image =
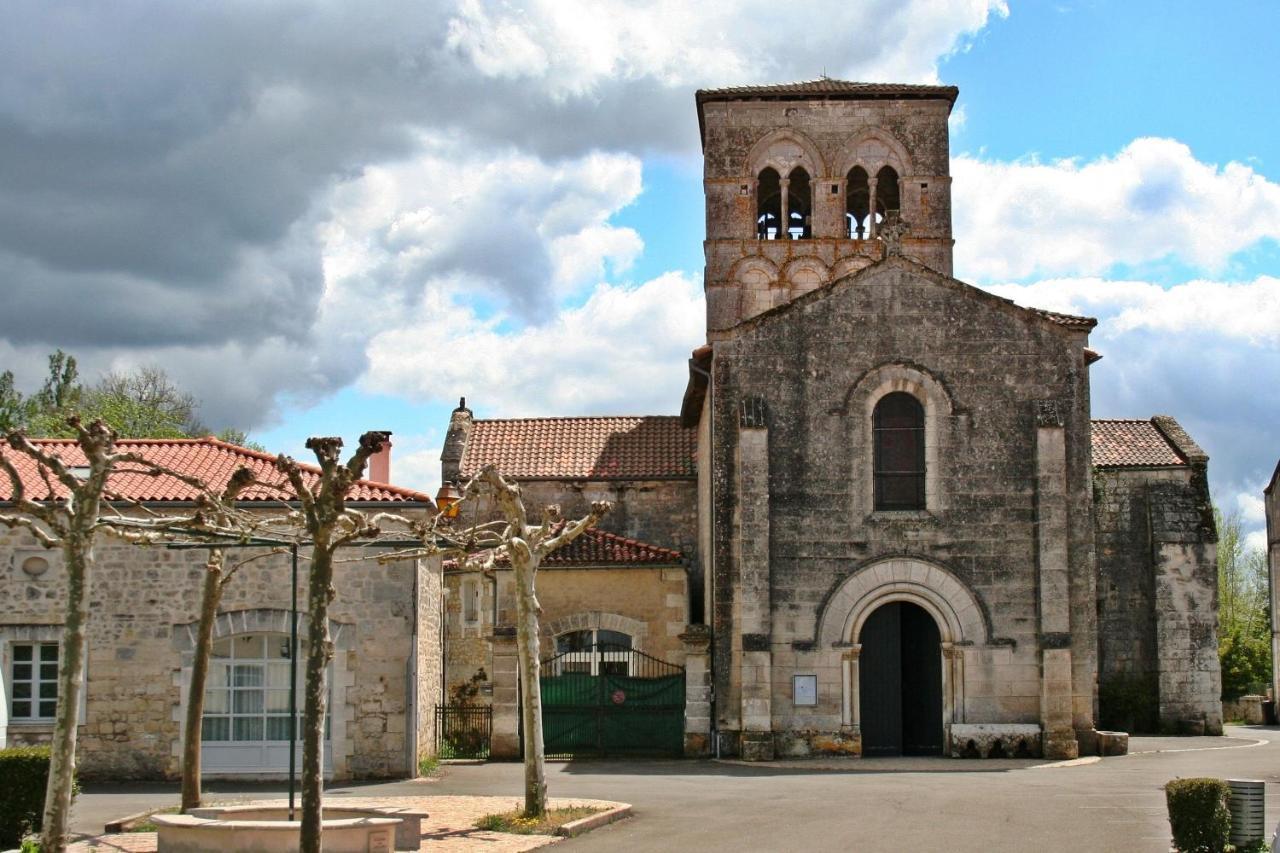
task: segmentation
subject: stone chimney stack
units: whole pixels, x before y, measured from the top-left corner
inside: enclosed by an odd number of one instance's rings
[[[386,431],[387,437],[378,453],[369,458],[366,479],[376,483],[391,484],[390,471],[392,444],[390,437],[391,433]]]
[[[466,405],[465,397],[461,397],[457,408],[452,413],[450,423],[441,454],[441,462],[442,482],[453,482],[459,478],[461,463],[474,421],[472,412]]]

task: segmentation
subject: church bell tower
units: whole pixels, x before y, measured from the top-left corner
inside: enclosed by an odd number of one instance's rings
[[[704,188],[706,205],[705,278],[708,341],[723,339],[734,325],[882,259],[886,252],[908,256],[944,274],[952,275],[952,245],[948,118],[959,92],[956,87],[858,83],[825,78],[805,83],[699,90],[696,97],[704,158]]]

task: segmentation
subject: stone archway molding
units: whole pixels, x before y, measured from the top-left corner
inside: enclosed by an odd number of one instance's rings
[[[925,560],[911,557],[891,557],[873,561],[859,568],[837,587],[824,606],[816,637],[819,647],[842,650],[842,725],[852,731],[860,731],[860,633],[868,617],[879,607],[892,602],[908,602],[921,607],[935,620],[939,628],[942,677],[944,743],[948,743],[951,723],[965,723],[965,648],[991,642],[990,621],[973,591],[945,568]]]
[[[987,616],[975,594],[953,574],[937,564],[916,557],[892,557],[879,559],[859,568],[843,581],[827,599],[818,628],[817,641],[819,648],[838,648],[857,643],[859,634],[866,619],[878,606],[895,601],[907,601],[921,606],[933,616],[939,627],[942,643],[956,645],[984,645],[990,642],[991,632]]]
[[[541,626],[542,635],[552,639],[570,631],[597,629],[617,631],[632,636],[633,648],[643,651],[643,643],[648,632],[647,623],[621,614],[601,611],[586,611],[548,621]]]
[[[223,637],[255,633],[290,634],[290,610],[270,608],[252,608],[222,612],[215,619],[213,635],[215,640]],[[354,624],[342,622],[329,618],[329,632],[335,649],[348,650],[354,647],[356,633]],[[175,648],[181,652],[194,651],[199,621],[173,625],[173,640]],[[299,611],[299,638],[304,637],[307,615]]]

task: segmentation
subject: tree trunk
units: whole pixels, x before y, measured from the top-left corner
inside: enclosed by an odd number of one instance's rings
[[[83,529],[96,520],[96,504],[87,523],[82,524],[78,517],[73,523],[76,527],[64,541],[62,550],[66,565],[68,586],[66,618],[59,657],[58,696],[45,804],[40,842],[41,850],[47,853],[62,853],[66,847],[75,771],[79,708],[81,701],[86,643],[85,627],[88,615],[85,605],[89,573],[94,557],[92,546],[93,533]]]
[[[323,778],[322,752],[327,695],[326,684],[326,669],[333,652],[328,627],[328,607],[333,598],[333,553],[327,544],[316,543],[313,548],[312,563],[308,586],[308,640],[303,729],[303,754],[301,788],[302,806],[300,853],[321,853],[322,792]]]
[[[213,641],[213,630],[222,594],[224,555],[223,549],[211,549],[206,567],[201,603],[201,610],[194,652],[185,723],[182,775],[181,808],[183,812],[201,806],[201,772],[202,722],[206,686]]]
[[[534,584],[536,564],[523,548],[512,547],[510,553],[517,584],[517,649],[523,692],[523,709],[525,784],[524,817],[543,817],[546,812],[547,793],[540,685],[540,655],[538,630],[538,608]]]

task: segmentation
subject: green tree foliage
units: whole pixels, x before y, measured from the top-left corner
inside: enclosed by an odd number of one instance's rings
[[[1219,533],[1218,552],[1219,614],[1219,650],[1224,698],[1233,699],[1250,692],[1256,684],[1269,682],[1271,676],[1270,621],[1266,559],[1262,549],[1246,549],[1238,513],[1224,515],[1215,507],[1215,519]]]
[[[195,397],[177,386],[162,368],[147,365],[131,371],[106,373],[97,383],[87,386],[81,382],[75,357],[58,350],[49,356],[49,372],[41,388],[27,397],[16,389],[12,372],[0,372],[0,434],[19,428],[36,437],[75,437],[65,421],[70,414],[77,413],[84,423],[101,419],[124,438],[181,438],[206,436],[211,432],[198,418],[199,404]],[[256,449],[263,449],[249,440],[244,430],[231,428],[219,435],[222,440]]]

